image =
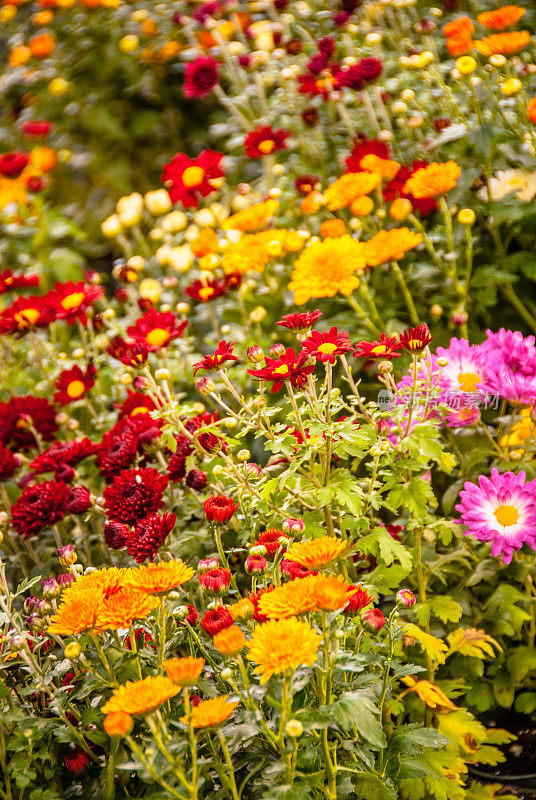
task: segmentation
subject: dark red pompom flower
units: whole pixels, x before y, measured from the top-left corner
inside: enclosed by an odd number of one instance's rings
[[[130,532],[126,545],[128,553],[134,558],[137,563],[142,563],[147,559],[153,561],[156,554],[174,526],[176,521],[176,516],[172,513],[164,513],[161,517],[159,514],[153,513],[146,518],[139,521],[134,530]]]
[[[223,605],[219,605],[212,609],[206,611],[201,621],[201,625],[208,635],[213,636],[234,624],[234,622],[227,607]]]
[[[119,522],[107,521],[104,526],[103,534],[106,545],[111,549],[119,550],[126,546],[130,531],[128,526]]]
[[[21,464],[21,460],[8,448],[0,442],[0,482],[6,481],[12,477]]]
[[[70,492],[69,488],[64,482],[47,481],[26,487],[11,509],[11,518],[12,524],[16,531],[25,539],[37,534],[44,528],[52,525],[64,518]]]
[[[159,509],[163,503],[163,493],[168,483],[168,478],[159,474],[155,469],[148,467],[141,469],[123,470],[120,474],[114,477],[112,484],[104,489],[105,507],[110,519],[128,524],[133,524]]]
[[[37,398],[30,395],[15,397],[4,403],[0,403],[0,441],[6,445],[10,445],[14,449],[29,449],[37,445],[32,428],[46,441],[51,439],[58,426],[56,420],[56,409],[44,398]]]
[[[219,80],[219,71],[218,64],[214,59],[209,56],[200,56],[187,65],[185,72],[185,80],[183,90],[185,97],[190,98],[200,98],[205,96],[210,93]]]

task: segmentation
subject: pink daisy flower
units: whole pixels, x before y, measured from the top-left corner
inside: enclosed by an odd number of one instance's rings
[[[519,331],[513,332],[502,328],[496,333],[487,330],[487,339],[480,348],[486,359],[486,375],[479,388],[490,394],[495,394],[513,403],[532,404],[536,401],[536,357],[535,336],[529,336],[524,338]]]
[[[536,549],[536,488],[533,481],[525,484],[526,476],[522,470],[517,476],[510,472],[501,475],[496,469],[492,469],[490,478],[479,476],[479,485],[467,481],[459,495],[462,502],[455,507],[461,513],[461,522],[467,526],[466,535],[472,535],[480,542],[490,542],[492,546],[491,551],[494,558],[500,554],[505,565],[511,562],[514,550],[519,550],[526,542],[532,549]]]

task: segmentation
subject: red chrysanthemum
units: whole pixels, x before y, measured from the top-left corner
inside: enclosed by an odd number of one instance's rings
[[[199,576],[199,580],[204,589],[210,593],[217,595],[223,594],[230,585],[231,576],[231,572],[229,569],[219,568],[214,569],[202,572]]]
[[[147,631],[141,628],[136,628],[134,631],[134,639],[137,648],[144,647],[150,647],[151,649],[156,651],[156,647],[152,635]],[[130,635],[126,635],[123,643],[126,649],[131,650],[132,648],[130,637]]]
[[[216,350],[212,355],[207,355],[200,361],[194,364],[193,374],[195,375],[200,369],[207,370],[220,369],[225,362],[239,360],[233,354],[234,343],[228,343],[223,340],[220,341]]]
[[[90,763],[90,758],[86,752],[80,747],[76,746],[71,749],[64,757],[64,762],[68,771],[75,774],[79,774],[84,772]]]
[[[218,524],[223,524],[229,521],[239,507],[239,503],[235,504],[232,499],[224,495],[214,495],[207,498],[204,503],[204,510],[206,518],[210,522]]]
[[[340,65],[336,63],[327,65],[319,72],[314,72],[310,71],[312,65],[309,61],[309,71],[303,74],[299,75],[297,79],[299,84],[299,93],[311,96],[321,96],[326,100],[336,87],[340,70]]]
[[[357,358],[364,357],[370,360],[379,359],[379,360],[400,357],[401,353],[399,351],[404,347],[397,335],[389,336],[382,332],[381,336],[379,341],[370,342],[362,341],[357,344],[353,355]]]
[[[183,332],[187,325],[187,321],[178,322],[176,316],[171,312],[160,312],[152,308],[147,311],[136,321],[134,325],[128,327],[127,332],[134,341],[144,344],[149,351],[156,351],[166,346],[172,341],[182,336]]]
[[[356,585],[352,584],[350,588],[355,590],[350,599],[345,609],[345,613],[355,613],[365,608],[373,603],[373,597],[367,590],[363,588],[361,584]]]
[[[9,480],[14,474],[21,464],[20,459],[8,448],[0,442],[0,482]]]
[[[53,127],[53,123],[46,120],[30,120],[25,122],[20,126],[23,133],[29,136],[38,138],[43,137],[49,134]]]
[[[281,572],[286,575],[292,580],[299,578],[303,578],[316,573],[304,566],[288,559],[282,559],[280,566]]]
[[[426,324],[423,323],[406,331],[403,331],[400,335],[400,341],[406,350],[412,353],[420,353],[431,342],[433,338]]]
[[[386,144],[377,140],[369,140],[362,136],[356,139],[351,152],[345,161],[348,172],[357,172],[362,171],[361,160],[367,155],[373,154],[382,159],[389,159],[390,155],[389,150]]]
[[[192,453],[194,449],[189,438],[183,435],[176,436],[176,449],[168,461],[167,471],[169,478],[172,482],[176,483],[184,479],[186,474],[186,460]]]
[[[202,279],[204,280],[197,279],[185,288],[185,293],[194,300],[201,303],[211,302],[218,298],[225,295],[229,286],[226,281],[218,279],[212,276]]]
[[[380,609],[373,608],[369,608],[364,611],[362,615],[363,622],[369,629],[373,631],[377,631],[381,629],[385,624],[385,618],[383,614]]]
[[[208,635],[213,636],[225,629],[232,626],[234,622],[227,607],[223,605],[219,605],[212,609],[206,611],[201,621],[201,625]]]
[[[73,514],[80,514],[86,512],[91,506],[91,495],[87,487],[81,486],[75,486],[70,489],[66,505],[66,512]]]
[[[66,405],[83,397],[95,384],[95,378],[97,371],[93,364],[89,364],[85,374],[77,365],[69,370],[65,370],[61,372],[55,383],[56,391],[54,395],[54,400],[57,404]]]
[[[67,442],[55,442],[48,448],[35,458],[29,465],[35,474],[50,472],[55,472],[61,465],[75,466],[86,458],[96,453],[98,448],[88,437]]]
[[[311,312],[299,312],[283,316],[284,317],[275,324],[288,329],[293,330],[297,333],[304,333],[310,330],[310,329],[315,322],[324,315],[318,309]]]
[[[111,549],[122,549],[126,546],[130,532],[129,526],[116,521],[107,521],[104,526],[103,533],[104,540],[107,546]]]
[[[54,315],[51,310],[44,302],[42,298],[35,296],[19,298],[0,313],[0,334],[17,334],[22,335],[32,328],[45,327],[49,325],[54,319]]]
[[[208,56],[200,56],[187,65],[185,72],[185,79],[183,89],[185,97],[190,98],[200,98],[205,96],[210,93],[219,80],[219,72],[218,63],[212,58]]]
[[[346,68],[343,67],[337,77],[337,88],[349,88],[355,91],[361,91],[369,84],[376,80],[382,72],[383,67],[381,61],[372,57],[366,57],[360,59],[357,63]]]
[[[133,341],[135,342],[129,342],[125,340],[120,336],[116,336],[110,342],[106,349],[107,353],[122,363],[128,366],[135,367],[145,363],[147,359],[149,351],[147,345],[143,342]]]
[[[85,325],[87,321],[87,317],[85,311],[104,295],[103,287],[96,285],[86,285],[83,281],[76,282],[56,283],[54,289],[45,296],[44,301],[46,300],[54,312],[56,319],[66,319],[71,325],[78,319]]]
[[[307,382],[307,376],[314,371],[314,365],[304,365],[308,355],[300,351],[297,356],[292,348],[288,348],[283,356],[277,359],[266,357],[265,362],[266,366],[259,370],[246,370],[249,374],[256,378],[273,382],[271,392],[274,393],[280,390],[283,386],[285,381],[290,382],[294,388],[300,388]]]
[[[135,560],[138,563],[142,563],[147,559],[153,561],[156,554],[163,543],[174,526],[176,521],[176,516],[172,513],[165,513],[161,515],[153,513],[146,518],[138,521],[134,530],[130,532],[126,543],[127,551]]]
[[[27,395],[25,396],[15,397],[4,403],[0,403],[0,441],[16,450],[33,448],[37,445],[32,427],[44,441],[50,440],[57,429],[56,410],[46,399]]]
[[[37,534],[44,528],[60,521],[65,515],[70,489],[65,483],[52,481],[45,482],[26,487],[11,509],[11,522],[16,531],[25,539]]]
[[[29,157],[27,153],[20,151],[14,151],[0,155],[0,175],[10,178],[16,178],[24,170],[28,163]]]
[[[308,174],[298,176],[295,180],[295,187],[297,191],[301,194],[305,196],[311,192],[318,189],[320,185],[320,180],[317,176]]]
[[[134,432],[126,426],[122,425],[119,430],[115,428],[105,434],[99,447],[99,452],[96,461],[96,465],[107,480],[110,480],[124,470],[128,469],[134,463],[138,448],[138,438]]]
[[[119,418],[130,417],[135,417],[141,414],[148,414],[157,408],[153,400],[148,395],[130,390],[127,390],[127,399],[121,404],[116,406],[119,410]]]
[[[261,126],[249,132],[245,138],[244,143],[246,153],[249,158],[261,158],[270,154],[287,148],[286,140],[291,134],[283,129],[276,130],[269,126]]]
[[[353,349],[348,337],[348,332],[339,333],[335,325],[327,332],[311,331],[310,335],[302,343],[302,351],[322,362],[328,362],[335,365],[337,355],[347,352]]]
[[[105,502],[105,507],[110,519],[128,524],[133,524],[159,509],[163,503],[163,493],[168,483],[168,478],[159,474],[155,469],[148,467],[141,469],[123,470],[119,475],[115,476],[111,485],[105,488],[103,494]]]
[[[205,197],[216,190],[212,182],[224,176],[224,172],[220,165],[224,155],[211,150],[205,150],[197,158],[191,159],[184,153],[179,153],[174,156],[171,162],[165,165],[161,178],[167,189],[173,203],[181,202],[183,206],[197,208],[199,204],[199,196]]]
[[[266,549],[266,555],[272,559],[280,549],[282,554],[286,551],[286,547],[281,547],[278,540],[282,537],[288,538],[282,530],[274,528],[272,528],[261,533],[256,543],[258,545],[263,545]]]
[[[0,272],[0,295],[10,291],[15,290],[20,288],[35,287],[39,285],[39,275],[32,275],[26,276],[22,274],[15,274],[9,269],[7,269]]]

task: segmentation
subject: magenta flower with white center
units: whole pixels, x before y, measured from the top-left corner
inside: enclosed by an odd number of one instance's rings
[[[533,481],[526,483],[526,474],[522,471],[515,475],[511,472],[500,474],[497,469],[492,469],[490,478],[480,476],[478,485],[467,481],[459,495],[462,502],[455,507],[461,513],[461,522],[467,527],[466,535],[473,535],[478,541],[491,543],[493,556],[501,555],[504,563],[508,564],[512,561],[513,552],[520,549],[526,542],[532,549],[536,549],[536,487]]]

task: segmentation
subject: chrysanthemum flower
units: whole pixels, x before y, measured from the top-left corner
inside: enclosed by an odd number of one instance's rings
[[[361,584],[355,585],[352,584],[349,588],[353,591],[352,592],[345,610],[345,613],[350,614],[356,613],[360,611],[373,603],[373,597],[367,590],[363,588]]]
[[[8,448],[0,442],[0,482],[10,479],[21,465],[21,460]]]
[[[313,298],[332,297],[339,293],[349,296],[359,284],[359,278],[354,274],[365,269],[366,265],[365,246],[347,234],[341,237],[314,242],[308,246],[294,263],[292,275],[288,288],[294,292],[294,302],[299,305]]]
[[[259,613],[269,619],[282,619],[316,609],[315,591],[316,585],[316,574],[303,578],[298,578],[275,588],[271,591],[263,593],[258,600]]]
[[[163,665],[164,669],[169,677],[174,683],[182,688],[194,686],[200,676],[205,665],[205,658],[182,657],[184,658],[176,658],[164,661]]]
[[[383,159],[389,159],[390,155],[389,150],[386,144],[377,140],[369,140],[360,135],[354,142],[352,150],[350,154],[345,161],[348,172],[357,172],[363,169],[361,165],[361,161],[366,155],[371,154]]]
[[[103,568],[81,576],[69,585],[62,596],[62,599],[70,598],[80,591],[84,591],[89,588],[97,588],[103,591],[105,597],[111,596],[127,585],[126,578],[130,570],[125,568],[110,567],[112,568]]]
[[[158,551],[175,525],[176,519],[175,513],[165,513],[162,515],[155,513],[150,514],[144,519],[138,521],[134,530],[130,532],[126,544],[127,552],[133,557],[136,562],[140,564],[147,559],[153,561]]]
[[[287,146],[286,141],[290,134],[286,131],[282,129],[275,130],[269,126],[261,126],[251,131],[246,135],[244,143],[246,153],[249,158],[261,158],[270,154],[286,148]]]
[[[104,291],[102,287],[97,285],[86,285],[83,281],[76,282],[56,283],[54,289],[46,295],[43,299],[47,301],[49,307],[53,309],[56,319],[66,319],[71,325],[78,319],[85,325],[87,321],[87,317],[85,311],[104,295]]]
[[[176,695],[180,690],[168,676],[151,676],[135,682],[130,681],[114,690],[112,697],[101,707],[102,713],[122,712],[133,715],[141,715],[151,712]]]
[[[207,634],[211,636],[214,636],[222,630],[233,625],[234,621],[227,607],[223,605],[219,605],[206,611],[201,621],[201,625]]]
[[[529,44],[531,37],[528,31],[524,30],[522,31],[505,32],[489,36],[475,42],[474,46],[480,54],[485,56],[498,55],[510,56],[522,50]]]
[[[287,559],[301,564],[312,570],[316,569],[330,563],[340,556],[347,544],[342,540],[335,537],[327,536],[318,538],[299,542],[293,542],[286,554]]]
[[[94,626],[96,632],[129,628],[135,620],[146,618],[158,604],[157,599],[143,591],[139,591],[133,588],[127,587],[121,589],[105,598],[98,611]]]
[[[144,344],[149,351],[155,351],[166,346],[175,339],[181,337],[187,325],[187,321],[178,322],[175,316],[172,312],[159,312],[154,309],[150,309],[131,326],[127,327],[127,332],[134,341]]]
[[[269,558],[273,558],[278,551],[285,552],[286,548],[279,543],[280,537],[288,538],[282,529],[271,528],[264,531],[259,535],[256,545],[263,545],[266,549],[266,554]]]
[[[194,300],[201,303],[211,302],[227,293],[228,287],[226,282],[213,276],[207,276],[200,279],[196,279],[185,288],[185,293]]]
[[[385,617],[381,610],[376,608],[367,608],[362,614],[363,625],[371,630],[377,632],[385,625]]]
[[[84,589],[80,590],[75,593],[65,593],[56,613],[51,616],[51,623],[48,629],[49,633],[63,636],[76,635],[93,628],[100,608],[104,600],[105,595],[103,589],[96,586],[89,586]]]
[[[290,619],[270,621],[255,628],[249,644],[247,659],[258,665],[254,671],[261,676],[260,683],[264,684],[275,674],[280,674],[288,670],[294,670],[301,666],[311,666],[316,660],[319,646],[321,641],[320,636],[307,622],[291,617]]]
[[[109,736],[126,736],[132,731],[133,723],[131,715],[122,711],[108,713],[103,722],[104,729]]]
[[[69,491],[69,487],[63,482],[48,481],[26,487],[21,495],[11,508],[11,522],[16,531],[25,539],[37,534],[45,527],[51,526],[61,520],[65,516]]]
[[[203,588],[208,592],[215,595],[223,595],[230,584],[231,576],[231,571],[220,567],[218,568],[210,569],[202,572],[199,576],[199,581]]]
[[[368,85],[377,79],[382,72],[383,66],[380,60],[373,57],[365,57],[360,59],[357,63],[345,68],[343,67],[337,76],[337,87],[345,87],[357,91],[361,91]]]
[[[344,174],[328,187],[323,193],[328,210],[333,211],[348,206],[356,199],[368,194],[374,189],[381,184],[381,175],[377,173],[364,171],[354,172],[356,173],[349,172]]]
[[[462,171],[457,163],[453,161],[449,161],[444,163],[433,162],[422,168],[417,170],[404,184],[403,191],[406,194],[412,195],[417,198],[434,198],[440,195],[445,194],[455,187]]]
[[[50,472],[54,472],[62,465],[75,466],[83,460],[93,455],[97,452],[97,446],[86,437],[80,439],[76,439],[66,442],[55,442],[30,462],[29,467],[36,474]]]
[[[485,352],[481,346],[470,346],[467,340],[452,338],[448,348],[437,347],[436,356],[448,359],[448,364],[442,370],[439,382],[440,387],[450,393],[478,393],[480,385],[485,382],[485,377],[487,373],[487,360]]]
[[[501,555],[504,563],[508,564],[512,561],[513,552],[520,549],[525,542],[533,549],[536,549],[536,488],[532,482],[526,483],[526,473],[522,471],[515,475],[510,472],[501,475],[496,469],[492,469],[490,478],[480,476],[478,485],[466,481],[460,494],[461,502],[455,509],[461,513],[461,520],[467,527],[466,535],[473,535],[478,541],[491,542],[493,556]]]
[[[210,93],[219,80],[219,72],[218,63],[212,58],[208,56],[202,56],[195,59],[186,66],[183,90],[185,97],[190,98],[200,98],[205,96]]]
[[[137,367],[146,362],[149,350],[145,342],[141,342],[137,341],[129,342],[125,340],[120,336],[116,336],[110,342],[106,349],[107,353],[127,366]]]
[[[352,595],[353,590],[350,584],[347,583],[342,576],[320,574],[316,576],[314,588],[314,593],[317,609],[324,611],[334,611],[343,608],[349,601]]]
[[[235,504],[233,500],[225,495],[214,495],[207,498],[204,502],[204,509],[205,515],[208,521],[217,524],[224,524],[229,521],[239,507],[238,503]]]
[[[485,362],[486,374],[478,387],[483,391],[522,405],[534,404],[536,400],[536,349],[534,336],[524,337],[519,331],[513,332],[501,328],[496,334],[488,330],[486,341],[480,346]]]
[[[30,395],[11,397],[6,403],[0,403],[0,441],[6,445],[11,445],[14,449],[21,450],[35,447],[37,443],[33,432],[28,429],[33,428],[40,436],[42,440],[47,441],[51,439],[58,427],[56,420],[56,410],[47,399],[34,397]]]
[[[156,563],[152,563],[129,572],[127,579],[129,585],[138,590],[150,594],[162,594],[176,588],[191,579],[195,573],[194,569],[188,566],[180,560],[175,560],[171,561],[163,561]]]
[[[365,244],[365,257],[369,266],[375,266],[392,261],[398,261],[402,259],[408,251],[418,246],[423,240],[422,234],[416,233],[405,227],[386,230],[382,230],[369,239]]]
[[[314,365],[306,365],[307,353],[300,352],[296,355],[292,348],[288,348],[285,353],[281,358],[274,359],[267,357],[265,359],[265,367],[258,370],[254,370],[248,369],[247,372],[255,378],[270,381],[273,383],[271,390],[272,393],[278,392],[287,381],[295,388],[300,389],[307,381],[307,376],[311,374],[314,370]]]
[[[503,448],[507,449],[515,447],[520,448],[514,452],[522,454],[524,448],[529,441],[532,441],[536,433],[536,422],[533,417],[533,411],[532,407],[527,407],[520,410],[515,422],[509,428],[508,432],[499,439],[499,445]]]
[[[72,402],[81,398],[92,388],[95,383],[96,369],[93,364],[89,364],[85,373],[76,365],[68,370],[63,370],[60,374],[55,383],[56,391],[54,395],[54,401],[61,405],[67,405]]]
[[[496,9],[478,14],[477,21],[490,30],[497,31],[501,31],[516,24],[526,12],[526,9],[516,5],[506,5]]]
[[[199,196],[205,197],[215,191],[214,181],[224,177],[224,172],[220,165],[223,155],[212,150],[205,150],[197,158],[191,159],[183,153],[176,154],[170,163],[166,164],[161,178],[167,189],[173,203],[181,202],[183,206],[197,208],[199,204]]]
[[[107,480],[111,480],[123,471],[128,469],[134,462],[138,449],[138,438],[135,433],[126,426],[122,425],[118,430],[116,426],[105,434],[99,446],[99,450],[96,462],[97,466],[101,473]]]
[[[220,369],[225,362],[239,360],[233,354],[234,342],[228,343],[223,340],[220,341],[216,350],[212,355],[207,355],[200,361],[195,363],[193,371],[194,375],[200,370],[207,370]]]
[[[117,520],[129,524],[133,524],[160,508],[163,503],[163,494],[168,482],[167,477],[161,475],[152,468],[148,467],[143,469],[123,470],[119,475],[115,476],[111,485],[105,488],[103,493],[106,511],[112,520]]]
[[[239,701],[233,702],[228,702],[228,695],[224,695],[206,701],[202,701],[195,706],[191,707],[189,717],[184,716],[180,718],[180,721],[195,728],[210,728],[219,726],[229,718],[239,704]]]
[[[322,312],[315,310],[311,312],[299,312],[283,316],[282,319],[275,323],[277,325],[294,331],[297,333],[304,333],[309,331],[316,321],[322,317]]]
[[[279,207],[279,202],[274,199],[270,198],[262,202],[256,203],[234,214],[223,221],[222,226],[223,230],[235,230],[243,232],[250,232],[264,228],[277,211]]]
[[[0,312],[0,334],[17,334],[22,335],[32,328],[45,327],[49,325],[54,319],[54,315],[50,307],[45,303],[41,297],[33,296],[19,298],[6,308]]]
[[[224,629],[216,634],[213,639],[214,648],[221,654],[230,657],[235,656],[242,651],[246,644],[246,640],[243,631],[235,624]]]
[[[0,270],[0,295],[20,288],[35,287],[39,285],[39,275],[34,275],[14,274],[9,268],[4,270]]]
[[[382,332],[381,336],[379,341],[369,342],[363,341],[358,343],[354,351],[354,357],[359,358],[363,357],[372,360],[381,360],[400,357],[401,353],[398,351],[404,348],[397,335],[389,336]]]
[[[417,680],[412,676],[408,676],[402,679],[405,684],[410,687],[404,690],[399,696],[400,698],[411,692],[415,692],[420,699],[429,707],[441,711],[454,711],[459,709],[446,695],[441,688],[429,681],[425,680]]]
[[[405,331],[400,334],[400,341],[406,350],[412,353],[419,353],[423,351],[427,345],[431,342],[433,338],[426,324],[422,324]]]
[[[328,362],[332,364],[336,363],[336,356],[353,349],[352,345],[349,341],[347,332],[340,333],[334,325],[328,332],[324,332],[312,331],[308,337],[302,343],[302,351],[322,362]]]

